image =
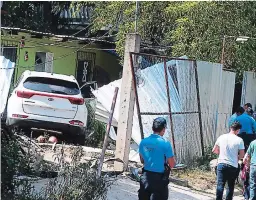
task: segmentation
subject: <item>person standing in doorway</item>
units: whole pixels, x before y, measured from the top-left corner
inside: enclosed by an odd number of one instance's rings
[[[174,156],[170,142],[165,140],[163,136],[165,132],[167,124],[165,119],[161,117],[154,119],[152,128],[153,132],[150,136],[142,140],[139,146],[139,150],[141,162],[145,165],[142,171],[142,175],[140,179],[140,188],[138,194],[139,200],[167,200],[168,198],[169,170],[175,166],[175,161]]]
[[[214,153],[219,155],[218,159],[217,172],[217,181],[216,200],[222,200],[223,198],[224,187],[227,181],[228,186],[226,196],[226,200],[232,200],[234,191],[235,181],[238,176],[238,161],[244,157],[244,143],[242,139],[237,136],[237,135],[242,127],[240,123],[238,122],[234,122],[230,127],[230,132],[222,135],[218,138],[212,151]]]
[[[256,140],[254,140],[250,145],[244,159],[244,164],[248,166],[250,169],[250,177],[249,181],[250,187],[250,200],[256,200]]]

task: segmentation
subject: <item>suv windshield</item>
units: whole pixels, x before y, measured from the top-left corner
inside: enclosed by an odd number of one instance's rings
[[[23,86],[27,89],[33,90],[36,91],[51,93],[67,95],[76,95],[80,93],[80,91],[77,84],[74,82],[67,81],[59,79],[48,78],[42,77],[30,77],[26,79],[26,80],[23,84]]]

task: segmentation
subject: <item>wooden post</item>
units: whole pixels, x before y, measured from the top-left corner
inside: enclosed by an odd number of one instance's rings
[[[104,160],[105,153],[107,148],[109,138],[109,134],[112,122],[112,120],[115,108],[116,102],[117,97],[119,88],[117,86],[115,89],[114,96],[112,102],[110,114],[109,119],[106,130],[103,146],[102,151],[100,158],[97,174],[98,177],[102,176],[101,175],[102,168]]]
[[[125,48],[124,61],[121,90],[120,97],[120,102],[119,117],[117,135],[115,156],[117,160],[121,160],[122,162],[115,161],[114,166],[115,171],[123,171],[127,170],[129,157],[130,147],[130,143],[132,131],[133,119],[134,113],[135,95],[134,88],[132,80],[132,74],[130,61],[130,57],[129,53],[134,52],[138,53],[140,50],[140,44],[141,40],[140,35],[136,34],[127,34],[126,39]]]

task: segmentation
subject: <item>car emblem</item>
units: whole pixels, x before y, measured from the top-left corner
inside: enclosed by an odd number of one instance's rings
[[[52,98],[48,98],[48,101],[54,101],[54,99]]]

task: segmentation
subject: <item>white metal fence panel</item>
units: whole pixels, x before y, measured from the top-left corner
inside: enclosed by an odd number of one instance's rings
[[[12,77],[14,71],[15,63],[14,63],[7,59],[3,56],[0,56],[0,113],[1,115],[4,111],[6,106],[8,96],[11,83]]]
[[[232,114],[233,102],[234,96],[235,82],[235,78],[236,74],[233,72],[226,71],[222,71],[222,82],[221,86],[219,99],[218,106],[218,115],[217,124],[216,137],[220,136],[220,135],[228,132],[229,131],[228,126],[228,121],[230,117]]]
[[[220,94],[221,84],[222,70],[222,66],[221,64],[199,61],[197,62],[198,72],[199,85],[200,97],[201,107],[202,119],[202,123],[204,139],[204,145],[207,146],[211,146],[214,142],[216,137],[216,133],[218,113],[218,101]]]
[[[244,71],[243,80],[242,92],[241,101],[241,105],[244,105],[246,103],[251,103],[252,105],[254,110],[256,110],[256,73],[254,72],[250,72],[246,71],[245,73]]]

